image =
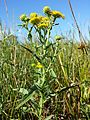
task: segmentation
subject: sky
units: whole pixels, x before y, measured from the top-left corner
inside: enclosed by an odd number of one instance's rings
[[[21,23],[19,19],[19,16],[24,13],[28,15],[32,12],[36,12],[41,15],[43,15],[43,14],[42,10],[44,6],[51,6],[49,7],[53,10],[57,10],[61,12],[65,15],[65,20],[60,19],[60,20],[57,21],[60,23],[57,29],[56,29],[53,31],[57,34],[61,32],[66,33],[64,32],[70,31],[68,30],[75,28],[76,30],[74,23],[72,15],[68,4],[68,0],[6,0],[7,4],[8,12],[8,18],[7,16],[4,0],[0,0],[0,18],[2,21],[2,23],[11,28],[12,28],[13,31],[17,29],[19,29],[17,25]],[[90,0],[71,0],[71,3],[77,20],[81,30],[82,31],[84,35],[88,35],[88,26],[90,23]]]

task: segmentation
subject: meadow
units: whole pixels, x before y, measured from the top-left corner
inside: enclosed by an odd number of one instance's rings
[[[0,42],[0,120],[89,120],[90,118],[90,41],[85,39],[86,43],[83,41],[76,41],[74,37],[70,38],[63,36],[56,35],[52,42],[51,37],[51,33],[54,25],[57,27],[56,19],[65,19],[65,16],[61,12],[57,11],[53,11],[47,6],[42,9],[46,16],[41,16],[36,13],[32,13],[28,16],[24,14],[19,17],[22,22],[22,24],[18,26],[27,30],[27,38],[22,43],[18,41],[17,36],[13,35],[10,31],[8,32],[3,31],[2,23],[0,26],[0,31],[1,31],[0,35],[2,36]]]

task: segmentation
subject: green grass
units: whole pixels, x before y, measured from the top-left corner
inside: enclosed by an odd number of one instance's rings
[[[12,119],[14,120],[16,119],[21,120],[25,119],[26,120],[49,120],[53,119],[57,120],[61,119],[72,120],[79,120],[79,119],[83,120],[87,119],[88,120],[90,119],[90,54],[87,55],[80,50],[78,48],[78,43],[71,41],[68,42],[61,39],[60,41],[56,41],[56,44],[54,44],[49,41],[49,47],[45,48],[44,47],[46,54],[43,59],[41,55],[41,54],[45,54],[43,52],[43,47],[38,41],[32,42],[25,42],[21,47],[21,45],[13,35],[6,35],[2,40],[0,43],[0,119],[3,120],[8,120]],[[34,65],[37,64],[38,60],[35,55],[31,53],[28,49],[29,49],[35,52],[36,54],[40,59],[43,66],[42,68],[38,68]]]

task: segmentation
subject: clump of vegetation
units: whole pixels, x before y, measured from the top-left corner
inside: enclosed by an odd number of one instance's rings
[[[1,56],[0,63],[0,96],[0,118],[3,120],[17,120],[15,119],[22,120],[60,120],[80,120],[78,119],[84,120],[88,120],[90,117],[90,62],[90,58],[89,54],[86,54],[81,51],[81,49],[78,49],[78,43],[73,41],[68,42],[64,40],[62,36],[55,36],[55,38],[52,42],[50,39],[53,26],[57,25],[56,20],[60,18],[64,19],[66,17],[62,13],[58,11],[52,10],[46,5],[43,9],[45,16],[38,15],[37,13],[32,13],[28,16],[24,14],[20,16],[22,22],[21,27],[27,30],[28,36],[28,42],[26,39],[25,43],[21,44],[17,41],[17,37],[11,34],[5,34],[2,39],[0,43],[0,58]],[[37,40],[33,39],[36,33],[37,37]],[[33,36],[33,31],[35,32]]]

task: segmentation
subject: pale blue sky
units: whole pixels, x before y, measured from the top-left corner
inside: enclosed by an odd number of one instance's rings
[[[7,1],[8,13],[8,19],[7,17],[5,7],[4,0],[0,0],[0,18],[3,22],[5,24],[10,27],[15,27],[20,23],[19,16],[24,13],[26,13],[28,15],[32,12],[36,12],[40,14],[44,14],[42,12],[43,7],[46,6],[50,6],[50,8],[54,10],[58,10],[62,12],[65,16],[66,18],[65,20],[61,20],[59,21],[60,23],[57,30],[55,30],[56,34],[58,29],[58,33],[60,29],[60,31],[63,31],[61,32],[67,31],[72,28],[72,24],[74,23],[70,10],[68,3],[68,0],[5,0]],[[87,27],[90,23],[90,0],[71,0],[71,1],[73,8],[74,11],[78,22],[82,31],[84,34],[87,33]]]

